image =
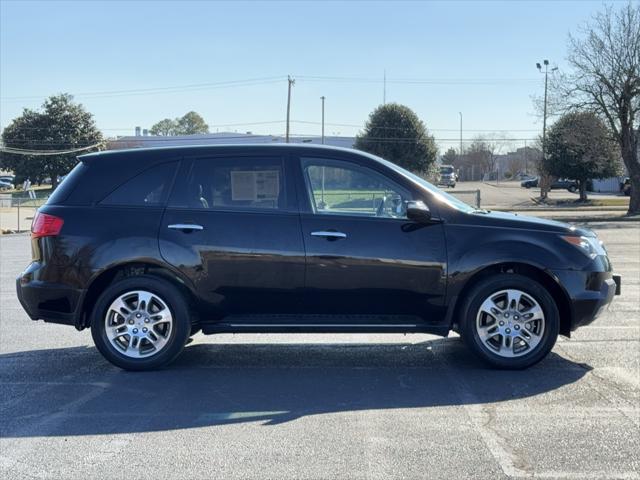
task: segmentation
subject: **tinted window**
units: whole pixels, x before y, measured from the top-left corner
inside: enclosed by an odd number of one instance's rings
[[[47,204],[59,204],[64,201],[82,178],[89,167],[82,162],[79,162],[65,178],[61,182],[48,199]]]
[[[101,203],[107,205],[140,206],[158,206],[163,204],[167,195],[172,182],[177,164],[177,162],[171,162],[154,166],[144,171],[123,184],[105,198]]]
[[[310,198],[314,212],[318,214],[362,216],[394,218],[406,218],[406,201],[411,200],[410,194],[380,174],[367,168],[345,162],[317,159],[304,159],[303,164]]]
[[[285,186],[282,163],[279,158],[252,158],[242,157],[235,159],[200,159],[194,160],[193,165],[186,182],[180,192],[169,202],[173,206],[177,206],[201,209],[237,210],[248,209],[255,209],[272,210],[285,208]]]

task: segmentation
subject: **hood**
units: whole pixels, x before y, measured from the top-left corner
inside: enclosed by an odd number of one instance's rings
[[[474,213],[468,215],[477,218],[478,224],[489,225],[506,228],[513,228],[552,232],[577,235],[583,236],[594,237],[595,233],[588,229],[574,226],[567,223],[542,218],[523,215],[515,213],[490,211],[486,213]]]

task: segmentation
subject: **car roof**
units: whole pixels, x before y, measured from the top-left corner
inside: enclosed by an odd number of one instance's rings
[[[158,157],[159,160],[173,155],[178,156],[185,156],[200,155],[208,153],[221,153],[225,151],[243,151],[268,150],[274,153],[291,153],[296,152],[300,154],[323,153],[331,152],[365,156],[375,160],[375,157],[364,152],[347,148],[322,145],[286,144],[282,143],[272,144],[256,144],[228,144],[206,145],[189,145],[158,147],[151,147],[101,151],[77,156],[82,162],[91,162],[102,159],[113,159],[124,156],[131,158],[132,156],[149,157],[156,153],[164,153]]]

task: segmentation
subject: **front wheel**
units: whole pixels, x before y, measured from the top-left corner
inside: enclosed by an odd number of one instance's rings
[[[150,276],[139,276],[124,279],[109,286],[99,297],[92,314],[91,330],[94,343],[103,356],[114,365],[127,370],[151,370],[168,364],[182,351],[192,330],[188,306],[182,293],[168,281]]]
[[[487,279],[474,287],[465,298],[460,319],[462,337],[474,353],[487,363],[495,367],[506,369],[522,369],[534,365],[545,357],[553,348],[559,332],[559,314],[554,299],[544,287],[533,279],[517,274],[498,274]]]

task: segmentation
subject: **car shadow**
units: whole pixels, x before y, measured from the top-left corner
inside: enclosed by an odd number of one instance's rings
[[[29,351],[0,355],[0,385],[2,389],[0,404],[0,435],[5,438],[49,436],[94,435],[172,430],[251,422],[273,425],[312,415],[366,410],[406,409],[493,403],[535,396],[558,389],[581,379],[592,368],[552,353],[542,362],[526,371],[499,371],[486,368],[470,355],[457,337],[412,344],[199,344],[189,346],[171,366],[159,371],[138,373],[122,371],[106,363],[92,346]]]

